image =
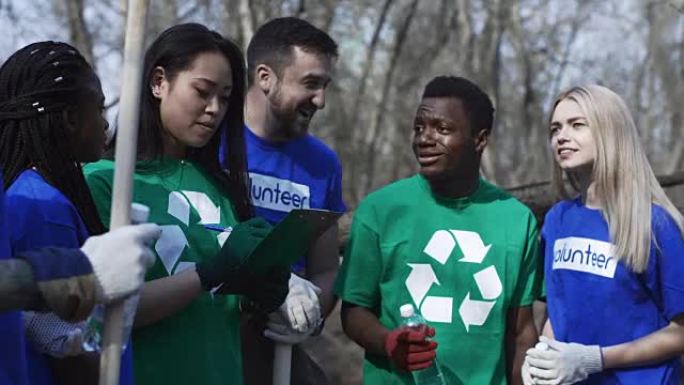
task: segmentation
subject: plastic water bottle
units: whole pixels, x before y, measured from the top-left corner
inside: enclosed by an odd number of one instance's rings
[[[86,323],[86,328],[83,339],[83,350],[89,352],[101,352],[102,348],[104,329],[105,311],[106,307],[101,304],[97,304],[94,308]],[[135,294],[124,300],[124,314],[122,338],[122,352],[125,351],[131,332],[136,310],[139,300],[139,294]]]
[[[99,304],[94,307],[93,311],[88,319],[86,328],[83,339],[83,349],[88,352],[101,352],[104,329],[105,309],[105,305]],[[135,316],[140,296],[138,292],[127,298],[124,303],[124,307],[122,341],[122,353],[126,348],[130,337]],[[147,222],[149,216],[150,210],[148,206],[137,203],[131,203],[131,224],[141,224]]]
[[[411,372],[413,376],[416,385],[446,385],[446,382],[439,366],[436,357],[432,365],[424,369]],[[426,321],[414,308],[412,304],[405,304],[400,307],[400,313],[402,320],[402,326],[406,326],[412,328],[419,328],[427,325]]]

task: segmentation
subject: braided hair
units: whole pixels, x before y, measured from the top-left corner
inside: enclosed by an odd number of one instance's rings
[[[31,44],[14,53],[0,68],[0,166],[4,174],[4,186],[6,190],[25,169],[34,168],[52,185],[65,195],[76,208],[91,235],[103,233],[105,229],[97,213],[95,205],[84,178],[80,164],[76,159],[66,126],[64,111],[77,106],[93,94],[86,86],[86,82],[96,77],[93,69],[75,48],[65,43],[46,41]]]

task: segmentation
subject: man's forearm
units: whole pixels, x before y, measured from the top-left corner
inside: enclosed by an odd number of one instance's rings
[[[321,289],[320,301],[321,307],[321,315],[325,318],[332,312],[335,307],[337,302],[337,298],[334,294],[333,289],[337,271],[332,271],[328,272],[323,272],[311,276],[311,281]]]
[[[533,323],[533,314],[531,306],[509,309],[507,320],[506,339],[507,375],[509,384],[514,385],[522,385],[521,368],[524,362],[526,351],[535,344],[538,338],[538,334]]]
[[[376,315],[366,308],[343,302],[341,315],[343,328],[347,336],[361,346],[368,352],[377,355],[385,356],[385,339],[390,331],[381,324]]]
[[[6,260],[0,260],[0,311],[19,310],[46,310],[46,305],[39,289],[35,281],[31,267],[26,261],[17,259],[8,259]]]
[[[306,278],[320,288],[322,292],[320,296],[321,313],[324,318],[331,313],[335,306],[337,299],[333,292],[333,288],[339,265],[338,234],[337,224],[333,226],[318,238],[313,245],[307,257],[306,270]]]

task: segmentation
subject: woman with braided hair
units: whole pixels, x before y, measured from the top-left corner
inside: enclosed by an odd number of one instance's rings
[[[26,250],[44,247],[80,247],[89,235],[97,235],[105,231],[82,172],[81,163],[99,160],[103,152],[108,124],[103,116],[104,98],[99,79],[92,68],[75,48],[65,43],[46,41],[28,45],[11,56],[0,69],[0,167],[4,175],[10,244],[13,255]],[[26,353],[31,384],[46,385],[56,383],[92,383],[97,374],[98,356],[94,353],[86,353],[81,349],[83,324],[70,324],[60,320],[55,314],[25,312],[23,317],[27,336]],[[132,360],[129,348],[122,361],[121,384],[132,384]]]

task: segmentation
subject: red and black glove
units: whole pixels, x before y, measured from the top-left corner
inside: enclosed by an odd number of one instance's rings
[[[427,326],[422,326],[419,328],[400,327],[390,332],[385,339],[384,345],[386,354],[394,364],[398,368],[408,371],[413,371],[427,368],[432,365],[436,355],[436,351],[437,343],[432,340],[428,340],[427,337],[434,337],[435,333],[435,329]]]

